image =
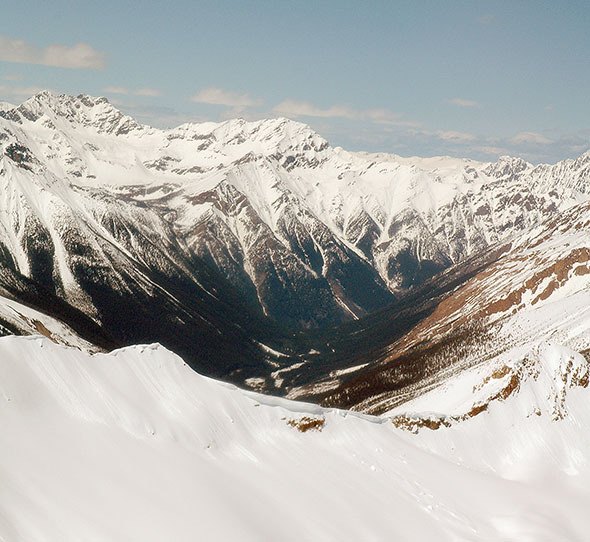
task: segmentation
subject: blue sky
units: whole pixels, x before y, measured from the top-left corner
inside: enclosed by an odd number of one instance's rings
[[[309,124],[333,144],[353,150],[387,151],[403,155],[432,155],[445,154],[491,160],[502,154],[520,155],[534,162],[552,162],[580,154],[590,148],[590,3],[585,0],[541,1],[376,1],[178,1],[174,2],[124,1],[83,2],[74,0],[22,1],[4,4],[0,28],[0,100],[19,102],[40,89],[77,94],[105,95],[122,110],[148,123],[162,128],[190,120],[219,120],[235,116],[254,119],[283,115]]]

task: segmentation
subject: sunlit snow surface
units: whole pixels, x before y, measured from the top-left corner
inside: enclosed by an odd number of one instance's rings
[[[159,346],[139,346],[94,356],[35,337],[0,339],[0,535],[2,542],[73,541],[189,541],[202,540],[279,541],[482,540],[554,541],[587,540],[590,526],[589,389],[578,386],[567,391],[567,415],[557,421],[547,414],[527,416],[529,387],[470,420],[438,431],[422,430],[415,434],[396,429],[389,419],[336,411],[245,392],[197,375],[176,356]],[[565,347],[544,345],[542,365],[555,369],[572,353]],[[323,429],[301,432],[293,426],[305,416],[324,420]],[[534,390],[544,396],[543,379]]]

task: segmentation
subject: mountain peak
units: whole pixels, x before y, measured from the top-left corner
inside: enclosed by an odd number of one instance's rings
[[[143,128],[137,122],[117,109],[104,97],[94,97],[83,94],[76,96],[65,94],[58,94],[45,90],[38,93],[5,115],[11,120],[21,123],[25,121],[36,122],[43,117],[50,120],[54,125],[65,124],[76,127],[92,128],[99,132],[123,135],[133,130]]]
[[[329,147],[329,143],[308,125],[294,120],[283,117],[264,119],[250,124],[250,129],[252,136],[259,140],[275,144],[278,151],[283,152],[293,149],[300,151],[313,151],[317,152],[325,150]]]
[[[521,158],[504,155],[498,158],[497,162],[491,164],[486,168],[485,173],[493,177],[500,178],[505,178],[509,177],[511,178],[528,169],[533,167],[532,165]]]
[[[195,139],[212,139],[229,146],[250,145],[254,144],[258,151],[269,155],[279,153],[300,154],[304,152],[319,152],[329,148],[329,143],[308,125],[282,117],[250,121],[240,118],[231,119],[218,123],[213,122],[195,123],[185,123],[171,130],[168,137],[172,139],[180,138]]]
[[[590,149],[589,149],[586,151],[577,158],[576,161],[580,163],[585,163],[590,162]]]

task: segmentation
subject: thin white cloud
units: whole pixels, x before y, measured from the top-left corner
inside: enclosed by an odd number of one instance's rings
[[[219,105],[229,107],[236,109],[244,109],[250,107],[256,107],[262,105],[262,101],[251,97],[247,94],[241,94],[215,87],[208,87],[210,88],[203,89],[191,97],[191,101],[201,103],[212,105]]]
[[[130,94],[129,90],[125,87],[115,86],[108,86],[103,89],[103,91],[109,94],[115,94],[126,95]]]
[[[101,69],[105,67],[105,55],[85,43],[80,43],[70,46],[55,44],[40,48],[23,40],[15,39],[0,35],[0,61],[16,63],[35,64],[56,67],[78,69]]]
[[[161,95],[161,93],[158,89],[150,88],[128,89],[130,88],[119,86],[108,86],[103,89],[103,91],[108,94],[131,95],[149,97],[156,97]]]
[[[145,105],[145,104],[130,103],[115,98],[110,100],[112,104],[137,120],[138,122],[159,128],[164,129],[172,128],[187,122],[202,122],[208,120],[207,118],[195,117],[194,114],[179,112],[172,108],[164,106]]]
[[[22,75],[18,74],[7,74],[3,76],[2,79],[6,81],[14,82],[22,80]]]
[[[486,14],[479,17],[478,18],[478,22],[482,23],[480,24],[488,25],[494,22],[495,20],[495,16],[491,14]]]
[[[552,143],[552,140],[549,139],[541,134],[534,132],[520,132],[509,141],[514,144],[523,144],[546,145]]]
[[[450,103],[459,107],[466,108],[475,108],[480,107],[480,105],[477,101],[466,99],[456,97],[449,100],[448,99],[449,103]]]
[[[287,99],[277,105],[273,109],[273,113],[290,117],[338,118],[353,120],[365,120],[380,124],[386,124],[398,126],[415,127],[420,125],[415,122],[402,119],[400,115],[388,109],[357,109],[341,105],[335,105],[325,108],[321,108],[309,102]]]
[[[161,95],[161,91],[157,89],[153,88],[141,88],[134,91],[134,94],[138,96],[153,97],[157,97]]]
[[[478,146],[473,149],[477,151],[487,155],[498,156],[505,155],[509,154],[509,150],[503,147],[493,146],[487,146]]]
[[[354,109],[344,106],[332,106],[328,108],[320,108],[308,102],[292,100],[285,100],[274,107],[273,112],[291,117],[303,117],[334,118],[338,118],[357,119],[359,115]]]
[[[386,109],[369,109],[367,110],[360,110],[359,114],[362,118],[366,118],[377,124],[382,124],[406,127],[409,128],[416,128],[420,126],[419,122],[403,119],[401,115],[390,110]]]
[[[448,141],[460,143],[470,142],[475,140],[476,136],[470,133],[455,131],[440,131],[435,134],[440,139],[444,141]]]

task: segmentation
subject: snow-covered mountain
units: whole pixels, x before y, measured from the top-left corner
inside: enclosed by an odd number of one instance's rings
[[[568,350],[549,345],[540,350],[540,375],[483,413],[458,424],[441,425],[438,431],[420,427],[415,434],[402,428],[402,417],[373,417],[244,392],[194,373],[181,359],[157,345],[132,347],[92,356],[78,350],[57,345],[44,338],[0,337],[0,473],[0,539],[12,542],[126,541],[259,540],[482,540],[543,540],[578,541],[587,538],[590,495],[588,388],[588,362]],[[460,385],[464,395],[478,379]],[[559,417],[553,416],[555,392]]]
[[[167,275],[172,261],[205,262],[216,268],[265,313],[298,327],[337,320],[366,312],[390,302],[392,296],[372,267],[296,201],[289,202],[284,191],[273,187],[279,180],[273,169],[285,151],[312,155],[328,145],[306,127],[283,119],[246,126],[242,120],[223,124],[187,125],[165,132],[141,126],[115,109],[103,98],[56,96],[44,92],[12,110],[2,113],[4,174],[5,183],[21,185],[31,178],[57,201],[48,208],[59,206],[66,213],[73,211],[95,223],[127,251]],[[9,251],[15,255],[24,270],[30,258],[23,255],[24,239],[32,236],[14,221],[6,226],[14,235]],[[63,269],[55,269],[63,259],[53,268],[71,297],[84,295]],[[79,217],[60,217],[59,222],[77,227]],[[47,210],[36,207],[29,214],[43,217]],[[165,254],[152,254],[152,245]],[[261,164],[248,164],[261,156]],[[19,194],[12,195],[10,201],[19,201]],[[93,310],[88,301],[85,309]]]
[[[285,119],[246,122],[238,119],[220,123],[186,124],[171,130],[158,130],[141,125],[117,110],[104,98],[74,97],[43,92],[17,107],[1,113],[0,126],[3,156],[3,182],[12,185],[32,180],[60,202],[32,209],[39,220],[56,220],[49,213],[79,212],[95,221],[131,253],[142,249],[138,240],[145,236],[166,254],[149,257],[144,247],[141,258],[167,272],[169,258],[200,258],[218,269],[247,297],[257,302],[265,313],[285,323],[303,327],[361,316],[391,302],[394,294],[422,282],[437,272],[494,243],[516,235],[589,196],[590,154],[551,166],[533,166],[518,159],[504,158],[492,164],[447,158],[409,159],[390,155],[352,153],[333,147],[305,125]],[[22,247],[29,232],[10,223],[4,226],[14,234],[10,247],[23,270],[30,265]],[[65,294],[82,296],[61,263],[55,274],[61,278]],[[138,222],[139,235],[128,225]],[[71,223],[72,216],[60,218],[62,223]]]
[[[332,146],[306,126],[286,119],[189,124],[165,131],[143,126],[114,108],[106,99],[41,93],[18,106],[0,103],[0,335],[37,335],[0,338],[0,540],[23,542],[83,540],[418,540],[584,540],[588,533],[590,330],[590,153],[552,165],[534,166],[514,157],[488,163],[448,158],[425,159],[350,152]],[[246,392],[199,375],[186,364],[204,373],[293,399],[320,402],[324,407]],[[165,345],[118,347],[157,341]]]
[[[82,312],[101,330],[110,345],[158,340],[183,355],[199,370],[240,381],[289,366],[292,361],[302,362],[299,347],[292,344],[291,331],[333,325],[371,314],[395,302],[402,307],[407,295],[440,272],[481,255],[502,241],[517,240],[542,223],[589,199],[590,153],[552,165],[535,166],[511,157],[490,164],[450,158],[402,158],[394,155],[355,153],[332,147],[307,126],[286,119],[190,124],[163,131],[139,124],[113,107],[105,98],[59,95],[42,92],[20,105],[0,107],[0,256],[4,278],[1,293],[18,302],[27,288],[9,285],[33,283],[37,294],[28,296],[27,304],[51,315],[48,299],[59,299],[69,310]],[[287,357],[273,354],[277,349],[286,352]]]

